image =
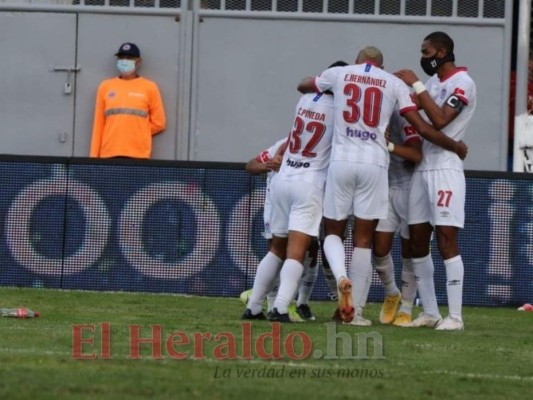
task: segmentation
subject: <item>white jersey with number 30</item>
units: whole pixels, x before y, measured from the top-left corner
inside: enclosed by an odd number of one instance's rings
[[[416,106],[411,100],[409,88],[397,77],[371,64],[367,63],[330,68],[315,78],[315,86],[320,91],[330,90],[334,93],[335,113],[335,121],[331,160],[348,161],[370,163],[387,168],[389,163],[389,155],[384,134],[392,114],[397,107],[401,114],[410,110],[416,110]]]
[[[298,102],[292,131],[289,136],[288,144],[284,156],[277,178],[285,180],[296,180],[311,183],[320,188],[324,187],[328,167],[330,158],[333,129],[333,96],[321,93],[317,94],[304,94]]]

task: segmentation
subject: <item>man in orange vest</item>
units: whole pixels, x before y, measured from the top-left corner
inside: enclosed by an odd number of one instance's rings
[[[90,153],[90,157],[108,158],[113,157],[150,158],[152,147],[152,136],[161,132],[165,129],[166,119],[162,100],[159,89],[156,83],[138,75],[141,62],[140,49],[134,43],[123,43],[116,54],[117,60],[117,68],[121,74],[117,77],[104,80],[100,85],[97,92],[94,120]]]

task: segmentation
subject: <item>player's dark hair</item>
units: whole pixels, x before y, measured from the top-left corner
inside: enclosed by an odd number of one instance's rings
[[[447,54],[453,54],[454,50],[454,43],[450,36],[444,32],[436,31],[428,35],[423,39],[430,42],[433,47],[438,48],[443,48],[447,50]]]
[[[341,60],[337,61],[332,64],[327,68],[330,69],[328,68],[338,67],[346,66],[349,64],[344,61]]]

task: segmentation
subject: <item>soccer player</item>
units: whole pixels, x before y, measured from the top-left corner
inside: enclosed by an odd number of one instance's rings
[[[417,290],[415,277],[410,252],[408,218],[408,205],[410,181],[416,164],[422,159],[422,140],[412,126],[396,112],[392,116],[389,127],[388,149],[390,153],[390,163],[388,172],[389,184],[389,203],[388,218],[379,221],[374,235],[373,248],[374,267],[386,291],[386,296],[381,310],[379,319],[382,324],[392,324],[398,326],[405,326],[411,322],[412,309]],[[394,236],[397,231],[401,239],[402,264],[401,283],[402,281],[401,294],[395,282],[394,265],[391,253]]]
[[[269,250],[272,239],[272,234],[270,230],[271,207],[270,192],[271,181],[280,168],[281,163],[287,144],[287,138],[283,138],[268,149],[263,151],[249,161],[245,168],[247,172],[253,175],[258,175],[263,173],[267,173],[266,184],[266,193],[264,203],[264,230],[263,235],[268,241]],[[292,303],[289,309],[289,316],[293,322],[302,322],[308,320],[316,320],[309,306],[309,300],[315,285],[318,274],[317,264],[318,254],[318,240],[313,240],[305,257],[304,264],[304,272],[299,285],[298,294],[295,307]],[[277,295],[279,280],[279,276],[273,284],[273,289],[268,292],[267,297],[267,315],[272,311],[274,302]],[[240,297],[242,302],[247,305],[252,293],[252,288],[242,293]],[[253,301],[260,301],[258,298]]]
[[[270,228],[273,236],[270,250],[258,266],[251,297],[243,318],[248,319],[264,318],[260,301],[267,293],[278,273],[280,274],[280,284],[272,313],[268,316],[271,321],[292,322],[288,314],[288,308],[296,290],[304,269],[302,264],[313,237],[318,237],[320,222],[322,218],[322,204],[326,173],[330,155],[333,120],[333,100],[331,94],[323,93],[302,95],[297,105],[292,131],[289,135],[287,146],[280,169],[271,185],[271,200],[272,204]]]
[[[429,141],[423,141],[423,159],[417,167],[413,176],[409,201],[409,220],[412,252],[414,268],[424,312],[412,322],[412,326],[433,326],[440,330],[461,330],[465,328],[462,318],[462,295],[464,268],[457,241],[458,230],[464,226],[464,210],[466,186],[462,160],[454,153],[435,145]],[[442,131],[450,138],[458,141],[463,139],[476,106],[476,86],[464,67],[457,67],[454,62],[454,42],[445,32],[433,32],[424,38],[421,47],[422,58],[420,62],[423,69],[430,77],[425,86],[411,70],[400,70],[395,74],[415,90],[419,103],[434,126]],[[433,227],[435,228],[439,252],[446,268],[449,315],[442,322],[436,299],[433,278],[434,267],[429,248],[429,244]]]
[[[389,163],[389,155],[384,134],[394,109],[399,105],[400,112],[424,138],[464,156],[467,150],[464,144],[458,143],[435,129],[421,118],[411,98],[409,88],[398,78],[382,69],[383,59],[381,51],[374,47],[367,47],[360,51],[354,65],[328,69],[318,76],[304,79],[297,88],[302,92],[322,92],[330,89],[334,93],[335,116],[333,140],[324,201],[324,212],[326,236],[324,246],[327,258],[338,283],[340,316],[345,323],[359,324],[355,316],[354,305],[361,307],[364,302],[366,284],[372,273],[371,258],[371,246],[375,229],[379,219],[387,218],[388,204],[388,184],[387,171]],[[355,215],[355,226],[353,238],[354,249],[347,276],[345,264],[345,253],[342,238],[349,215]],[[352,281],[356,286],[352,293]]]

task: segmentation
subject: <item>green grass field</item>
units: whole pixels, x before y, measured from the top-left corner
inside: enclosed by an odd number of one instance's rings
[[[529,399],[533,390],[533,314],[504,308],[464,308],[465,332],[438,332],[431,329],[408,329],[377,325],[361,328],[330,324],[329,319],[334,309],[332,301],[311,303],[318,321],[281,326],[282,360],[263,360],[253,347],[250,359],[242,359],[242,305],[238,299],[193,297],[148,294],[63,291],[39,289],[0,288],[0,307],[26,307],[41,311],[41,318],[24,320],[9,318],[0,318],[0,399],[255,399],[364,399],[374,398],[391,399]],[[153,358],[150,344],[140,344],[141,353],[135,360],[130,357],[131,325],[139,326],[139,335],[145,339],[152,335],[152,324],[161,329],[161,358]],[[304,332],[312,340],[312,352],[304,359],[290,359],[291,350],[297,356],[306,350],[298,339]],[[252,324],[252,344],[259,335],[273,330],[271,323],[260,321]],[[89,358],[93,352],[97,359],[73,359],[74,332],[81,332],[78,356]],[[382,359],[372,340],[362,347],[358,339],[376,337],[383,344]],[[379,305],[369,305],[365,316],[377,321]],[[212,335],[211,340],[202,340],[203,348],[193,346],[200,333]],[[352,358],[346,359],[346,337],[353,339]],[[166,342],[169,337],[182,343],[167,348]],[[102,339],[102,327],[110,326],[110,334]],[[296,345],[287,352],[284,345],[293,339]],[[229,353],[237,359],[220,360]],[[187,359],[177,359],[177,355],[188,355]],[[195,350],[204,357],[194,357]]]

